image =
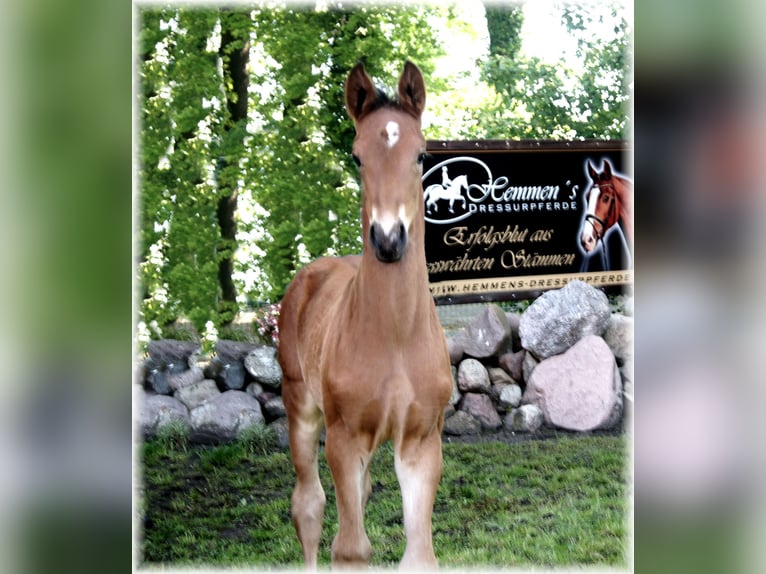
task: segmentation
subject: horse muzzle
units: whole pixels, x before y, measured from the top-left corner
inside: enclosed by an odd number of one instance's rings
[[[591,230],[584,230],[581,235],[580,242],[582,247],[586,253],[590,253],[595,249],[597,242],[596,234],[594,230],[590,229]]]
[[[370,242],[377,259],[381,262],[386,263],[394,263],[399,261],[403,256],[406,250],[408,242],[408,235],[406,227],[399,219],[387,232],[380,223],[374,222],[370,228]]]

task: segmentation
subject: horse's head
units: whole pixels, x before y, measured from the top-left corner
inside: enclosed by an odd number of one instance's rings
[[[587,190],[585,196],[588,206],[580,239],[581,244],[586,253],[593,251],[599,240],[603,238],[607,230],[617,223],[620,213],[617,205],[618,199],[615,178],[612,173],[612,167],[609,161],[604,160],[602,173],[597,172],[589,161],[587,165],[589,177],[592,181],[591,187]]]
[[[421,176],[426,144],[421,128],[420,118],[425,105],[425,88],[422,74],[414,64],[407,62],[399,80],[397,101],[392,101],[376,88],[361,63],[352,70],[347,80],[345,90],[347,111],[355,122],[356,136],[353,146],[353,157],[359,168],[363,191],[362,219],[365,244],[371,246],[378,260],[385,263],[398,262],[405,254],[413,222],[417,220],[423,207]]]

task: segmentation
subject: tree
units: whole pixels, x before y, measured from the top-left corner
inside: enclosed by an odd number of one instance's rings
[[[218,10],[147,10],[142,12],[141,169],[142,202],[140,275],[144,293],[141,309],[145,322],[166,325],[183,312],[200,331],[209,319],[219,324],[231,319],[235,310],[225,299],[233,300],[230,281],[226,283],[227,262],[234,248],[231,226],[241,152],[235,142],[240,138],[244,118],[236,116],[235,86],[225,89],[219,66],[219,51],[214,40],[220,36],[221,22],[226,24],[227,42],[221,42],[224,59],[229,65],[237,60],[231,57],[239,37],[247,37],[231,17],[221,18]],[[226,78],[237,77],[227,65]]]
[[[219,259],[218,279],[221,291],[221,298],[218,308],[224,323],[230,322],[238,310],[236,289],[233,278],[234,266],[233,254],[236,248],[236,223],[235,218],[240,182],[243,177],[242,163],[246,158],[245,138],[248,119],[248,94],[249,78],[248,67],[252,21],[246,12],[222,9],[220,15],[221,39],[219,54],[222,63],[223,79],[227,116],[224,120],[221,147],[221,156],[218,161],[217,183],[219,188],[217,215],[221,238],[219,250]]]
[[[630,96],[631,90],[628,68],[630,41],[628,28],[619,2],[612,2],[608,5],[588,3],[564,3],[557,8],[568,32],[576,38],[583,71],[576,71],[563,64],[554,66],[520,52],[523,20],[523,5],[485,5],[490,39],[488,56],[483,66],[485,81],[494,88],[497,97],[477,112],[480,118],[474,137],[497,138],[567,139],[586,138],[624,138],[628,128],[624,107]],[[603,23],[607,18],[614,21],[613,35],[602,37],[594,33],[595,24]]]
[[[260,144],[250,176],[253,186],[252,197],[267,213],[258,223],[268,232],[260,234],[260,257],[247,263],[265,271],[269,284],[260,292],[267,300],[278,300],[296,271],[309,260],[322,255],[340,255],[357,252],[361,249],[359,215],[360,191],[350,153],[355,131],[345,112],[343,90],[346,74],[362,55],[369,72],[384,83],[393,81],[405,59],[412,58],[428,71],[434,55],[439,53],[438,44],[427,22],[429,12],[422,8],[389,6],[350,9],[337,8],[323,11],[301,9],[259,10],[254,16],[259,48],[268,64],[253,80],[257,84],[275,86],[271,93],[260,96],[257,105],[261,123],[259,134]]]
[[[631,96],[633,83],[629,65],[632,58],[632,46],[629,26],[622,10],[622,3],[613,1],[597,5],[569,3],[562,5],[562,21],[568,30],[577,40],[579,54],[583,60],[584,70],[579,87],[573,98],[578,117],[575,128],[582,137],[601,138],[625,138],[631,132],[626,106]],[[596,25],[610,32],[605,36],[593,32]]]
[[[363,53],[369,70],[381,80],[393,79],[405,58],[415,59],[427,71],[438,46],[425,8],[388,6],[342,9],[340,3],[327,9],[142,9],[141,14],[141,89],[139,93],[141,114],[141,212],[139,280],[143,288],[141,311],[143,321],[164,326],[184,314],[199,330],[211,319],[218,327],[232,319],[243,297],[278,300],[297,269],[309,260],[324,254],[342,254],[359,251],[359,188],[354,165],[348,159],[354,132],[343,107],[343,83],[347,72]],[[247,267],[260,269],[258,285],[247,286],[238,278]],[[236,256],[241,237],[251,238],[253,257]],[[254,217],[239,219],[248,210]]]

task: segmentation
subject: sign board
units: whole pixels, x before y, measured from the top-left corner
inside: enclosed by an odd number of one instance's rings
[[[632,284],[632,224],[633,182],[627,171],[630,149],[629,144],[622,141],[555,142],[551,141],[481,141],[451,142],[429,141],[423,176],[426,229],[426,256],[431,292],[438,303],[462,300],[501,300],[561,287],[574,278],[599,287]]]

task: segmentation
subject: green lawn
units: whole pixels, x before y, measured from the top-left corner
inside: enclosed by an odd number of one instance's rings
[[[626,436],[567,436],[558,439],[517,443],[444,444],[444,470],[434,510],[433,526],[435,551],[442,567],[572,566],[577,565],[625,566],[626,528]],[[302,554],[291,523],[289,506],[294,476],[288,453],[254,449],[252,443],[242,442],[212,447],[192,446],[180,441],[156,439],[143,444],[139,452],[144,482],[138,505],[143,533],[141,548],[143,565],[301,567]],[[380,567],[396,566],[404,550],[400,495],[394,471],[392,449],[388,444],[378,451],[371,466],[373,493],[366,512],[367,531],[373,547],[372,564]],[[321,477],[328,499],[319,564],[330,565],[329,548],[338,524],[329,469],[321,456]]]

